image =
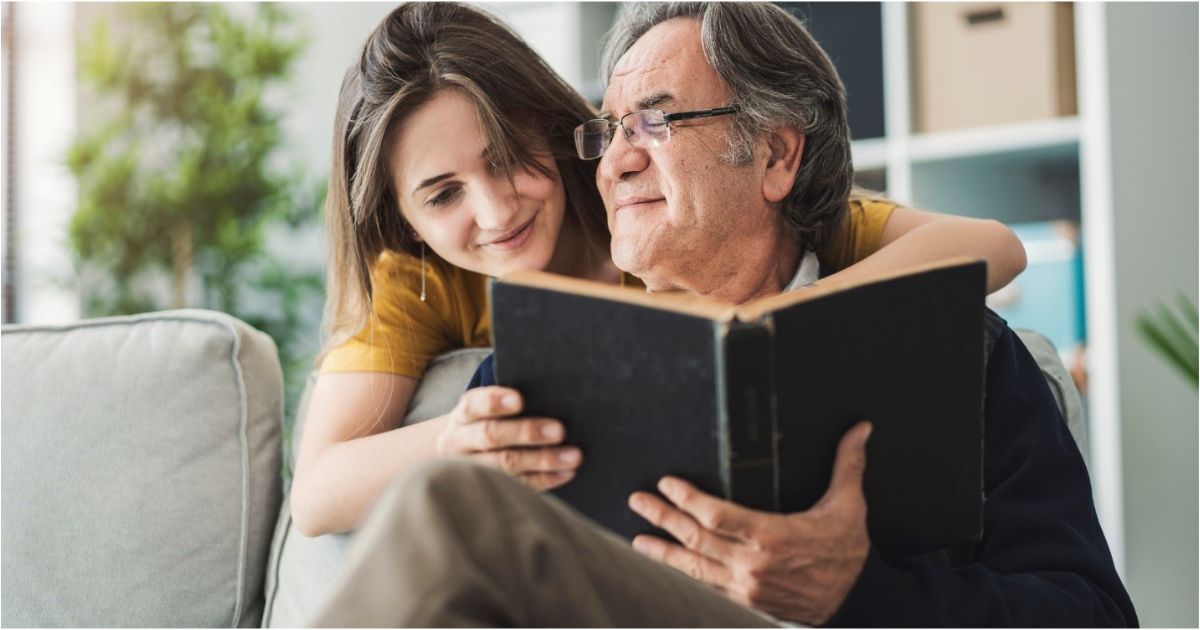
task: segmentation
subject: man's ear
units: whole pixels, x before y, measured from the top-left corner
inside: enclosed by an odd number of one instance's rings
[[[772,132],[768,138],[768,148],[770,152],[763,182],[763,193],[768,202],[781,202],[788,194],[792,188],[802,162],[806,136],[798,130],[787,126]]]

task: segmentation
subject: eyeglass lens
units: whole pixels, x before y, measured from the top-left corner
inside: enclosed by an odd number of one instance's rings
[[[580,159],[595,159],[602,156],[610,144],[616,127],[620,126],[623,130],[627,140],[634,146],[641,148],[656,148],[669,141],[670,132],[669,125],[665,118],[665,113],[660,110],[642,110],[627,114],[617,123],[601,120],[589,120],[575,129],[575,137],[577,149]]]

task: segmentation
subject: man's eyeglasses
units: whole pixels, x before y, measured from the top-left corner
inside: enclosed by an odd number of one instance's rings
[[[649,109],[628,113],[615,122],[603,119],[595,119],[587,121],[577,127],[574,132],[575,142],[578,154],[581,159],[588,160],[600,158],[610,145],[617,127],[621,127],[627,140],[634,146],[640,148],[655,148],[670,142],[672,121],[728,115],[741,111],[737,104],[719,108],[669,114],[659,109]]]

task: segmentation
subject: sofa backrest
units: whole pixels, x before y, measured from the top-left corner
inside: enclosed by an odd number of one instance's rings
[[[286,498],[276,526],[267,581],[266,607],[262,623],[268,627],[295,627],[309,624],[332,592],[344,563],[348,546],[353,534],[333,534],[308,538],[294,529],[291,519],[289,506]],[[453,350],[432,360],[410,402],[403,424],[408,425],[431,419],[449,412],[458,401],[479,364],[492,350],[485,348]],[[315,374],[310,377],[306,391],[297,410],[289,451],[292,462],[298,449],[306,415],[308,395],[316,378]]]
[[[1055,399],[1066,424],[1079,449],[1085,463],[1089,462],[1088,455],[1087,425],[1081,397],[1057,350],[1046,336],[1034,331],[1025,329],[1016,329],[1016,333],[1037,363],[1042,372]]]
[[[92,320],[57,326],[5,326],[2,333],[2,497],[2,626],[250,627],[260,624],[266,560],[281,496],[282,376],[273,340],[226,314],[189,310]]]

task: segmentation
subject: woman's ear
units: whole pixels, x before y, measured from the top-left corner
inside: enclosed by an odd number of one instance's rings
[[[787,127],[772,132],[767,140],[770,153],[763,182],[763,194],[768,202],[776,203],[782,201],[791,191],[802,162],[805,137],[798,129]]]

